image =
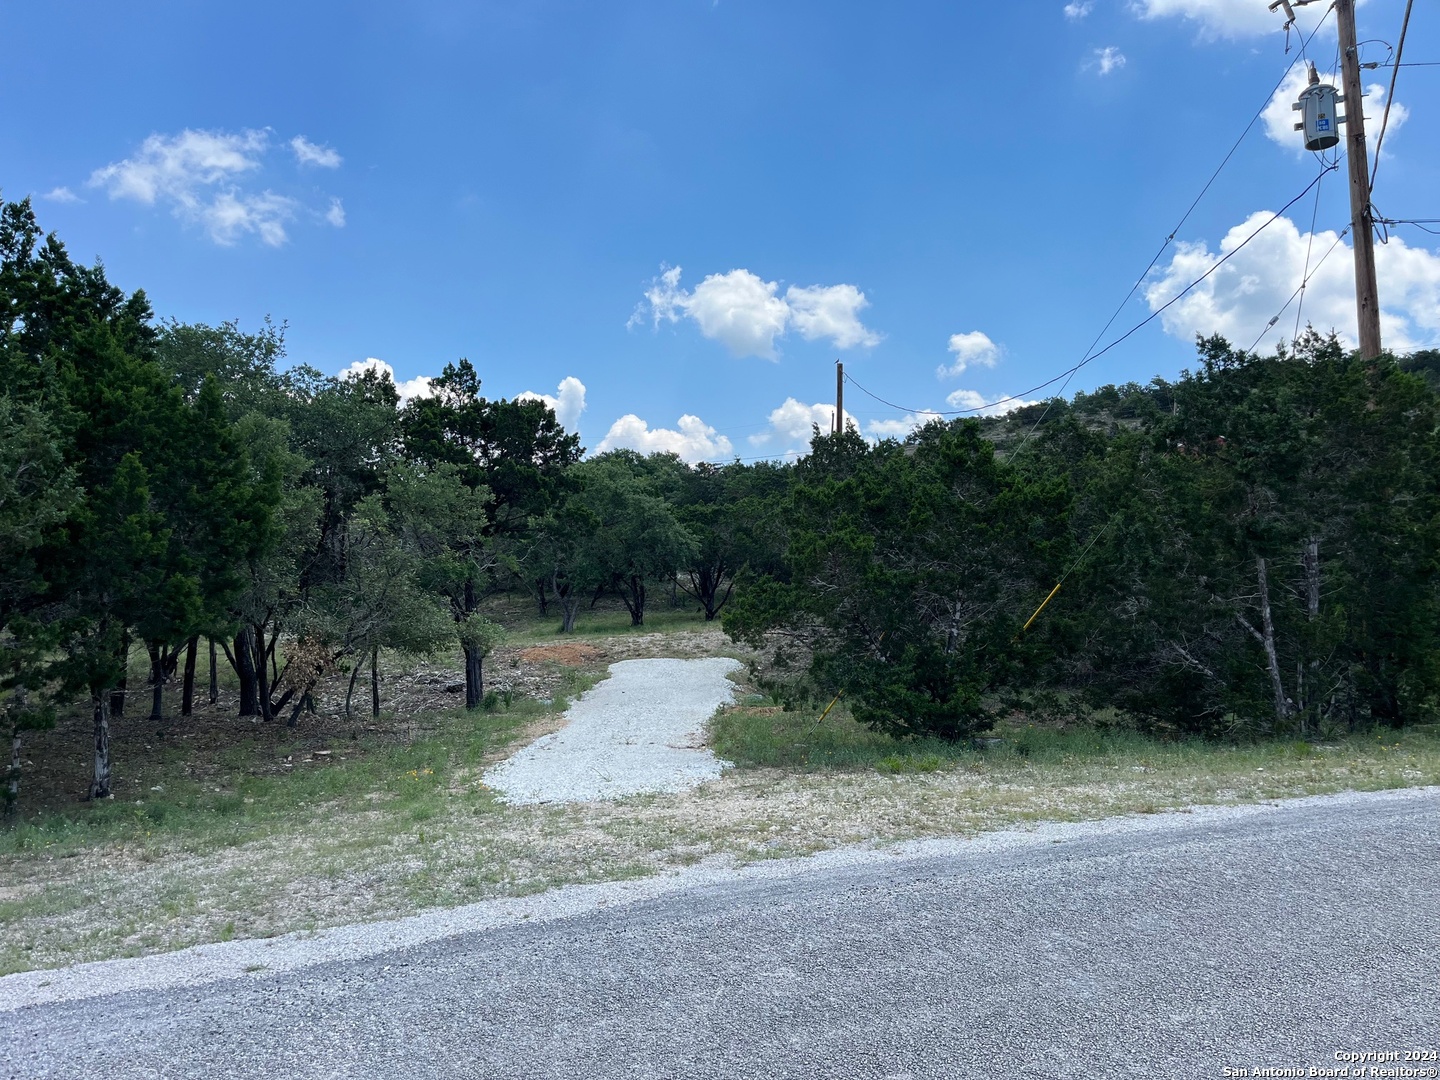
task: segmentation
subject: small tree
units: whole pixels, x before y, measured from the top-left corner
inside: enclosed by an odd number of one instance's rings
[[[458,635],[466,660],[467,687],[472,679],[477,689],[477,698],[473,703],[467,699],[467,708],[476,708],[484,702],[484,681],[483,662],[504,639],[505,633],[500,625],[481,615],[473,613],[458,625]]]

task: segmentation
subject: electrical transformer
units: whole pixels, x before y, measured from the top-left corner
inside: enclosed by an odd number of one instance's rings
[[[1303,132],[1305,149],[1312,151],[1319,151],[1335,146],[1339,141],[1338,125],[1345,119],[1337,115],[1337,104],[1344,100],[1333,85],[1318,83],[1312,69],[1312,81],[1301,94],[1299,99],[1291,108],[1302,113],[1302,122],[1295,124],[1295,130]]]

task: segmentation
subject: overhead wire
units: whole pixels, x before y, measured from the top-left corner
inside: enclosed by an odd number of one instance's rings
[[[1157,312],[1100,352],[1091,354],[1095,347],[1106,334],[1198,206],[1256,124],[1297,63],[1304,57],[1306,48],[1327,21],[1335,6],[1332,2],[1301,43],[1299,51],[1264,98],[1261,104],[1161,245],[1087,349],[1080,362],[1048,381],[1026,391],[979,406],[957,410],[907,409],[881,398],[865,388],[846,372],[845,379],[867,396],[891,408],[918,415],[953,416],[980,412],[998,405],[1020,400],[1026,395],[1065,380],[1059,392],[1063,393],[1074,374],[1154,318]],[[1040,426],[1051,405],[1047,401],[1046,408],[1030,433]],[[1028,433],[1016,451],[1023,447],[1028,438]]]
[[[1302,317],[1306,286],[1310,275],[1310,259],[1313,247],[1314,235],[1323,184],[1317,183],[1315,190],[1315,201],[1312,210],[1312,219],[1307,238],[1305,261],[1299,289],[1299,298],[1293,338],[1298,338],[1300,323]]]
[[[1351,231],[1348,224],[1337,236],[1335,240],[1321,257],[1309,271],[1302,282],[1265,326],[1247,351],[1253,353],[1265,335],[1279,320],[1289,306],[1304,290],[1310,281],[1335,249]],[[1298,339],[1298,328],[1295,335]]]
[[[1336,169],[1339,165],[1326,165],[1308,185],[1251,233],[1239,244],[1229,251],[1169,300],[1155,309],[1145,318],[1105,346],[1052,378],[1021,392],[982,405],[953,410],[915,409],[903,406],[876,395],[860,384],[847,372],[843,378],[867,396],[880,403],[898,411],[920,415],[955,416],[977,413],[1001,404],[1022,400],[1025,396],[1054,385],[1110,351],[1157,318],[1191,291],[1206,280],[1253,241],[1257,236],[1282,216],[1314,188],[1325,174]]]
[[[1381,151],[1394,98],[1394,94],[1414,0],[1407,0],[1400,34],[1394,54],[1394,64],[1390,86],[1388,91],[1379,135],[1376,143],[1375,158],[1372,168],[1369,186],[1372,192],[1381,157]]]

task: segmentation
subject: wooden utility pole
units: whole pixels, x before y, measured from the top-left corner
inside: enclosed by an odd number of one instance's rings
[[[1335,7],[1342,62],[1342,88],[1345,106],[1350,198],[1352,214],[1351,225],[1354,251],[1360,358],[1367,360],[1377,358],[1381,351],[1378,291],[1373,242],[1374,231],[1369,182],[1369,166],[1363,114],[1364,98],[1356,37],[1354,0],[1336,0]]]
[[[843,363],[837,359],[836,366],[837,374],[836,397],[836,407],[833,430],[833,434],[842,434],[844,429],[843,390],[844,382]]]

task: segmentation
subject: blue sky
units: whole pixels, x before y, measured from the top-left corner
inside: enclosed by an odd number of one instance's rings
[[[1261,0],[1048,0],[984,5],[686,0],[600,4],[418,0],[403,4],[5,4],[6,56],[0,67],[0,195],[35,198],[40,219],[81,259],[101,258],[117,285],[146,290],[159,315],[195,322],[287,320],[290,359],[336,373],[374,357],[414,392],[448,360],[471,358],[490,396],[546,393],[589,448],[673,449],[691,459],[778,454],[804,445],[811,421],[827,423],[837,357],[861,385],[912,410],[977,407],[1034,386],[1078,361],[1287,67],[1299,45]],[[1304,320],[1353,338],[1350,249],[1333,243],[1350,218],[1343,165],[1191,295],[1075,377],[1067,391],[1176,373],[1192,361],[1194,333],[1220,332],[1248,347],[1324,252],[1306,292]],[[1313,180],[1321,165],[1289,131],[1292,84],[1256,125],[1110,330],[1113,337],[1150,313]],[[1374,200],[1389,217],[1440,218],[1440,66],[1401,68]],[[1400,226],[1379,256],[1387,345],[1403,349],[1440,345],[1440,237]],[[1399,35],[1404,0],[1370,0],[1358,12],[1363,60],[1385,62]],[[851,386],[845,403],[868,435],[900,434],[918,417],[872,402]],[[1440,19],[1423,3],[1413,14],[1404,60],[1440,63]],[[1337,52],[1331,19],[1307,50],[1327,76]],[[1383,88],[1368,99],[1372,148],[1383,107]],[[1295,329],[1292,303],[1265,343]],[[1320,2],[1300,11],[1306,29],[1326,11]],[[1388,85],[1391,68],[1378,67],[1365,82]]]

